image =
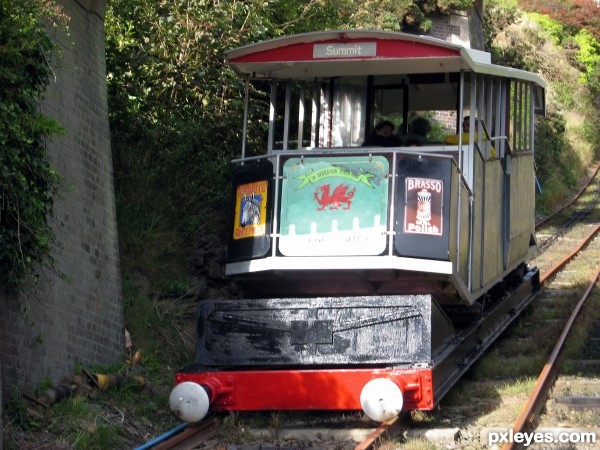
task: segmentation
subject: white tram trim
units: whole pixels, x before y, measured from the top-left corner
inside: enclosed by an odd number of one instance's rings
[[[379,269],[392,269],[450,275],[453,274],[453,262],[447,261],[391,256],[356,256],[322,257],[289,257],[269,257],[226,264],[226,275],[234,275],[273,270],[356,270]]]

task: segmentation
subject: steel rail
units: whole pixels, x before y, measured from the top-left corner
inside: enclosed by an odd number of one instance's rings
[[[367,450],[372,448],[375,442],[387,432],[398,420],[400,416],[397,416],[382,423],[361,442],[353,450]]]
[[[535,252],[535,258],[546,251],[546,249],[559,239],[573,224],[581,220],[589,215],[597,203],[600,196],[600,192],[596,192],[592,204],[582,209],[575,212],[568,221],[561,225],[559,229],[548,239],[538,244],[538,248]],[[566,204],[546,218],[536,224],[535,227],[536,231],[542,228],[542,226],[574,204],[588,189],[593,184],[600,169],[600,164],[599,164],[586,184],[581,189],[577,195]]]
[[[599,163],[588,181],[580,190],[576,196],[572,198],[569,202],[536,224],[536,229],[540,227],[558,214],[560,213],[577,201],[583,194],[589,186],[594,180],[600,170],[600,165]]]
[[[167,440],[152,448],[154,450],[192,450],[215,435],[218,428],[219,422],[215,417],[201,421],[198,425],[190,426]]]
[[[568,263],[573,257],[577,255],[582,248],[587,244],[600,229],[600,225],[596,225],[596,227],[582,239],[578,246],[545,273],[541,275],[540,280],[541,284],[545,283],[548,279],[555,275],[558,271]]]
[[[558,358],[562,350],[563,346],[576,318],[600,276],[600,266],[591,280],[587,289],[573,310],[552,352],[538,378],[526,402],[512,427],[513,433],[514,434],[524,431],[530,420],[543,398],[543,395],[551,379],[550,374],[554,372]],[[540,281],[542,283],[551,277],[559,270],[583,248],[600,229],[600,225],[597,225],[581,242],[574,250],[545,274]],[[516,442],[508,442],[502,448],[502,450],[511,450],[518,447]]]

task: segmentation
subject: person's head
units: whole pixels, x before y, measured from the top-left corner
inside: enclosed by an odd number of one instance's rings
[[[375,133],[380,136],[387,137],[391,136],[394,130],[394,125],[392,122],[388,121],[381,121],[375,128]]]
[[[431,131],[431,125],[428,119],[424,117],[416,116],[410,123],[410,132],[418,135],[426,137]]]
[[[466,116],[463,118],[462,127],[462,131],[468,133],[470,130],[470,116]],[[474,119],[475,129],[477,129],[478,123],[478,119],[476,118]]]

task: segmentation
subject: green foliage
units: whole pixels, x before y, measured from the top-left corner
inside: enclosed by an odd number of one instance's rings
[[[158,292],[152,297],[142,291],[126,277],[123,281],[124,293],[124,311],[127,318],[127,328],[132,337],[134,346],[142,348],[144,366],[157,377],[162,370],[164,376],[164,366],[171,364],[179,366],[190,363],[193,359],[194,341],[195,334],[192,330],[189,337],[190,343],[182,342],[181,338],[185,332],[186,323],[193,323],[196,309],[195,298],[177,298],[171,301],[161,298],[168,293],[163,291]],[[155,366],[149,366],[149,361],[155,361]],[[152,367],[157,369],[154,373]]]
[[[550,17],[556,21],[562,24],[569,34],[574,35],[580,30],[585,28],[591,32],[596,39],[600,39],[600,9],[596,0],[519,0],[519,4],[522,9],[526,11],[539,13]]]
[[[506,66],[534,72],[539,72],[540,68],[540,59],[537,49],[543,46],[549,37],[546,31],[538,31],[529,33],[526,37],[520,36],[502,36],[503,40],[510,39],[510,45],[498,45],[497,41],[500,35],[504,34],[521,19],[521,13],[514,4],[510,3],[505,4],[501,2],[493,2],[491,7],[487,7],[484,28],[484,32],[486,44],[492,56],[493,63]]]
[[[49,164],[46,158],[45,138],[65,132],[59,123],[39,113],[39,104],[46,89],[51,71],[49,61],[53,44],[45,29],[42,16],[57,16],[40,2],[21,0],[5,0],[0,5],[0,90],[0,203],[0,282],[10,291],[15,291],[28,280],[37,281],[36,265],[52,266],[53,260],[49,252],[55,238],[48,221],[53,209],[53,198],[60,185],[60,176]]]
[[[539,212],[548,213],[557,205],[561,204],[576,187],[584,167],[598,157],[600,145],[600,120],[596,111],[600,105],[598,71],[596,60],[598,56],[598,48],[594,46],[594,38],[586,31],[579,32],[560,19],[558,14],[546,14],[539,2],[520,0],[518,6],[535,12],[524,14],[517,8],[509,10],[495,3],[487,9],[486,28],[492,30],[488,35],[494,62],[539,73],[549,84],[546,92],[547,119],[537,123],[536,159],[537,175],[544,193],[538,194],[536,206]],[[546,3],[547,8],[560,8],[552,0]],[[586,78],[586,84],[579,83],[582,72]],[[570,7],[571,2],[558,2],[564,7]]]
[[[406,2],[406,12],[404,14],[402,30],[406,31],[410,30],[426,32],[430,31],[432,23],[430,18],[435,15],[444,14],[454,10],[464,10],[472,8],[474,4],[474,0],[415,0]]]
[[[577,43],[579,47],[576,58],[585,68],[585,70],[580,80],[585,83],[589,82],[591,78],[600,64],[600,42],[594,38],[590,31],[582,28],[574,37],[574,39]]]
[[[568,48],[574,43],[577,49],[573,59],[582,66],[582,74],[579,80],[583,83],[589,82],[590,77],[599,63],[600,59],[600,43],[589,30],[582,28],[577,31],[572,35],[566,27],[561,23],[548,15],[534,12],[526,14],[528,18],[541,26],[543,31],[547,37],[551,39],[554,44]]]
[[[600,109],[600,65],[596,65],[593,70],[588,77],[588,88],[590,91],[592,99],[592,103],[596,106],[596,110]],[[600,140],[597,141],[600,142]]]
[[[490,0],[486,2],[485,17],[483,24],[483,29],[486,48],[490,51],[493,56],[494,56],[496,48],[493,43],[495,38],[499,31],[504,29],[515,22],[518,16],[517,9],[517,4],[516,0],[505,1],[501,0]]]
[[[581,167],[581,160],[566,137],[566,124],[564,119],[561,115],[554,113],[548,115],[546,119],[540,121],[536,124],[537,134],[535,158],[538,178],[542,187],[542,194],[537,193],[536,206],[539,211],[545,213],[551,212],[554,205],[560,204],[565,195],[565,187],[572,190],[576,188]]]
[[[559,81],[554,84],[554,91],[556,95],[556,99],[559,105],[563,108],[569,109],[574,107],[576,103],[577,92],[575,88],[572,83],[565,82]]]
[[[524,15],[531,20],[539,24],[545,32],[548,38],[550,38],[555,45],[559,45],[565,40],[568,35],[565,31],[563,25],[549,16],[544,14],[542,14],[535,12]]]

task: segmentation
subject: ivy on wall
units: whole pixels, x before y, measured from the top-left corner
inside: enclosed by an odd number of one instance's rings
[[[45,142],[48,137],[58,134],[64,134],[64,130],[58,122],[42,114],[38,109],[52,73],[49,61],[54,45],[47,28],[57,24],[65,18],[51,1],[45,0],[1,0],[0,5],[0,109],[0,286],[10,292],[18,291],[27,282],[36,282],[38,278],[37,267],[53,267],[53,261],[50,251],[55,238],[49,221],[53,211],[53,199],[61,184],[61,177],[47,161]]]

